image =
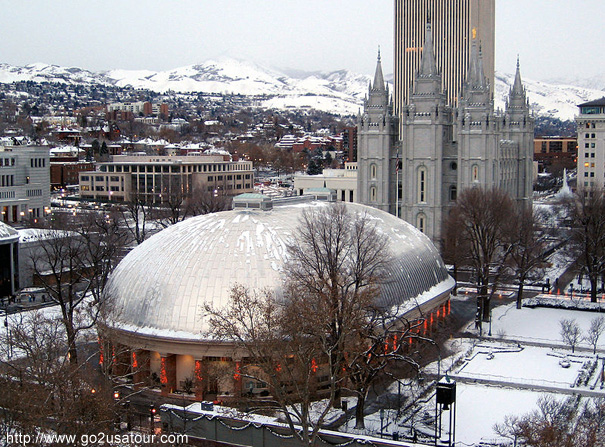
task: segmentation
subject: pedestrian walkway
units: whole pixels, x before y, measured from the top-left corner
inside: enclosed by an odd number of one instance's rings
[[[54,306],[58,303],[49,300],[45,302],[40,301],[36,301],[20,300],[22,301],[11,302],[9,305],[6,301],[0,305],[0,315],[8,315],[20,312],[43,308]]]
[[[544,384],[530,383],[518,381],[502,380],[494,378],[474,376],[470,377],[449,372],[449,377],[459,382],[464,383],[490,385],[537,391],[554,392],[569,395],[579,395],[587,397],[605,397],[605,389],[599,390],[598,389],[592,390],[584,388],[572,388],[568,385],[561,384],[561,386]]]

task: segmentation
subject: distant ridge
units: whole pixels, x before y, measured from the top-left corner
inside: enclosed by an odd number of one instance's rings
[[[99,84],[148,89],[157,92],[200,92],[220,94],[236,94],[260,97],[256,103],[259,107],[285,109],[312,108],[342,115],[355,115],[360,108],[372,76],[341,70],[331,72],[271,69],[250,62],[225,58],[165,71],[135,70],[115,70],[95,72],[75,67],[64,67],[39,63],[19,67],[0,63],[0,83],[9,83],[17,81],[56,82],[71,84]],[[576,80],[574,85],[534,81],[524,78],[525,87],[534,112],[539,115],[555,117],[564,120],[573,119],[577,111],[577,104],[605,96],[605,79],[600,80],[593,78],[583,82]],[[513,75],[496,73],[495,107],[504,108],[504,99],[513,81]]]

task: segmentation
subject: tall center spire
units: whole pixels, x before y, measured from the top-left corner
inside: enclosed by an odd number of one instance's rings
[[[473,40],[472,44],[470,62],[467,78],[467,83],[466,88],[469,90],[484,90],[487,86],[487,81],[484,74],[482,56],[480,43],[478,46],[476,40]]]
[[[430,22],[430,15],[428,21],[426,25],[425,32],[425,39],[423,48],[422,57],[421,67],[419,73],[419,77],[431,77],[437,75],[437,71],[436,62],[433,45],[433,41],[432,26]]]

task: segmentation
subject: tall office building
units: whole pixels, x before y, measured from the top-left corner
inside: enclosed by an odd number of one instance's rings
[[[419,69],[425,36],[425,25],[429,20],[432,24],[434,49],[437,67],[442,76],[442,90],[446,95],[447,103],[453,106],[458,103],[458,96],[467,77],[473,40],[480,42],[485,74],[490,86],[494,85],[495,27],[495,0],[395,0],[395,85],[394,98],[396,115],[399,116],[404,106],[410,102],[413,81]]]

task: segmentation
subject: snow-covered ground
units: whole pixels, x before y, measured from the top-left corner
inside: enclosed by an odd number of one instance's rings
[[[567,368],[560,367],[559,362],[565,357],[565,353],[552,352],[552,350],[539,347],[507,347],[500,344],[485,343],[477,345],[474,350],[472,358],[459,369],[454,372],[456,377],[514,384],[534,386],[549,386],[568,389],[573,384],[585,360],[584,356],[569,358],[571,365]]]
[[[540,308],[528,308],[516,309],[515,304],[497,307],[492,311],[492,333],[495,338],[538,343],[545,345],[563,345],[560,334],[560,319],[573,319],[579,324],[583,334],[587,331],[592,320],[600,315],[600,313],[571,310]],[[599,340],[598,349],[605,349],[605,335]],[[589,348],[588,343],[582,342],[578,346]]]
[[[495,423],[502,423],[506,415],[522,415],[534,409],[538,400],[544,393],[499,386],[491,386],[457,383],[456,404],[456,442],[462,445],[477,445],[480,441],[489,442],[502,441],[494,432],[493,427]],[[449,416],[445,412],[443,422]]]
[[[516,309],[515,303],[494,308],[493,314],[492,337],[451,339],[446,347],[455,354],[429,365],[422,370],[425,375],[446,374],[456,382],[456,442],[462,445],[496,444],[508,441],[497,437],[493,429],[495,424],[502,423],[507,415],[522,416],[535,410],[538,399],[546,393],[563,399],[574,393],[579,393],[586,399],[596,395],[605,396],[605,388],[601,383],[601,372],[604,360],[588,350],[581,350],[574,353],[561,341],[559,320],[564,319],[574,319],[585,333],[593,319],[601,314],[594,312],[541,308],[528,308]],[[423,398],[421,393],[412,400],[417,403],[398,419],[393,411],[385,412],[385,417],[389,423],[385,431],[389,433],[397,431],[408,436],[412,428],[428,434],[432,433],[435,410],[434,394],[425,393]],[[368,431],[378,432],[380,425],[379,413],[365,417]],[[605,333],[598,345],[601,357],[605,349]],[[447,427],[450,413],[446,411],[442,415],[443,426]],[[395,382],[389,389],[390,396],[398,394]],[[474,324],[470,322],[467,331],[474,332]],[[473,299],[460,295],[457,300]],[[590,348],[585,342],[581,347]],[[406,386],[405,395],[410,394]],[[429,438],[418,438],[424,442]]]

